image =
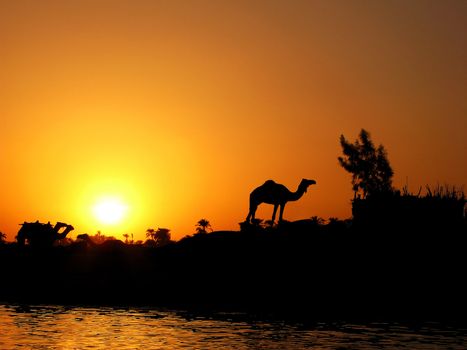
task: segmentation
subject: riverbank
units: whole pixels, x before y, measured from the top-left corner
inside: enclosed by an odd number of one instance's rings
[[[161,248],[155,248],[117,243],[91,247],[81,244],[38,250],[6,244],[0,248],[0,264],[2,268],[2,286],[0,290],[0,300],[11,302],[104,305],[147,305],[189,308],[265,312],[331,319],[424,319],[467,320],[466,288],[463,281],[466,274],[467,258],[465,251],[467,240],[463,231],[434,234],[407,233],[394,235],[358,232],[347,229],[330,232],[286,228],[267,230],[252,230],[244,232],[226,231],[197,235]]]

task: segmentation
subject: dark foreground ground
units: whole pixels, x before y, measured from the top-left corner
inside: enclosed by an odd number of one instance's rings
[[[395,233],[361,232],[352,229],[326,230],[285,226],[281,229],[268,231],[252,229],[246,232],[218,232],[195,236],[161,248],[113,244],[95,247],[80,245],[37,250],[10,245],[0,247],[0,302],[148,306],[187,308],[206,310],[232,310],[270,313],[317,319],[391,319],[467,321],[467,237],[463,229],[446,232],[405,232],[401,230]]]

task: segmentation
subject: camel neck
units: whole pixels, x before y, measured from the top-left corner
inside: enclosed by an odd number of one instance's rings
[[[289,199],[289,201],[295,201],[301,198],[303,195],[305,191],[300,185],[297,190],[297,191],[291,193]]]

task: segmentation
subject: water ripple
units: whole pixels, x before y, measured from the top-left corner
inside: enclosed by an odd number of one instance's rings
[[[0,305],[0,349],[129,349],[191,349],[195,348],[210,349],[309,349],[325,350],[330,349],[418,349],[422,350],[441,349],[465,349],[467,344],[467,329],[459,328],[452,328],[436,323],[428,323],[415,327],[402,324],[378,323],[365,324],[337,323],[317,323],[312,326],[276,321],[252,320],[237,314],[218,314],[214,317],[203,317],[153,309],[71,307],[53,306],[18,306]]]

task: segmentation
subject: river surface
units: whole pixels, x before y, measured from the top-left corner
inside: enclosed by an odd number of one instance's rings
[[[363,324],[339,322],[309,323],[260,319],[239,313],[218,313],[208,316],[202,316],[183,312],[138,308],[105,308],[50,306],[32,306],[0,304],[0,349],[168,349],[336,349],[467,349],[467,327],[451,326],[438,323],[426,323],[414,325],[399,323],[369,323]]]

